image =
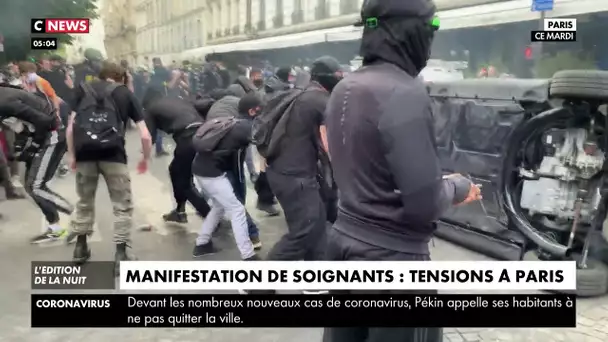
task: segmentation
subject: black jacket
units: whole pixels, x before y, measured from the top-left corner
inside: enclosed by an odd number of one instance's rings
[[[277,77],[273,76],[266,80],[264,87],[264,93],[269,95],[277,92],[286,90],[290,88],[290,84],[284,82]]]
[[[191,103],[182,99],[170,97],[164,97],[152,103],[145,111],[145,118],[146,124],[154,141],[156,141],[157,130],[160,130],[168,134],[173,135],[174,140],[178,140],[183,133],[188,129],[197,126],[203,122],[197,111]]]
[[[250,143],[251,132],[252,128],[252,120],[246,119],[240,119],[220,142],[217,147],[217,151],[228,151],[220,153],[203,153],[199,152],[193,161],[192,170],[194,174],[200,177],[207,177],[212,178],[220,176],[227,172],[233,172],[242,178],[242,170],[246,150]]]
[[[214,102],[207,114],[206,119],[208,120],[223,117],[239,117],[238,108],[240,98],[234,96],[228,95]]]
[[[10,117],[14,117],[30,124],[35,128],[36,132],[47,132],[56,128],[58,123],[57,119],[54,114],[52,106],[49,103],[33,93],[3,85],[0,88],[0,118],[3,119]]]

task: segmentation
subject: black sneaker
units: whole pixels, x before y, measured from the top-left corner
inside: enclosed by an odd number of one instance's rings
[[[255,250],[257,251],[261,249],[262,247],[262,243],[259,237],[254,237],[256,238],[250,238],[251,241],[253,245],[254,249]]]
[[[39,244],[54,241],[56,241],[67,235],[67,231],[63,229],[59,231],[54,231],[48,227],[47,231],[37,236],[34,237],[29,241],[33,244]]]
[[[195,245],[195,246],[193,250],[193,257],[201,257],[207,255],[212,255],[218,252],[218,250],[214,247],[212,242],[211,241],[207,243],[202,245]]]
[[[73,262],[77,264],[83,264],[90,259],[91,253],[90,249],[88,248],[87,239],[87,235],[78,235],[76,241],[73,254]]]
[[[270,205],[260,204],[259,201],[256,207],[259,210],[264,212],[269,216],[276,216],[280,215],[280,211],[273,206],[275,205]]]
[[[168,156],[169,154],[169,153],[163,150],[164,151],[160,151],[156,153],[156,157],[161,157]]]
[[[184,212],[179,212],[175,210],[174,210],[169,213],[164,215],[163,216],[163,220],[168,223],[173,223],[184,224],[188,223],[187,214]]]
[[[116,244],[115,259],[115,277],[119,277],[120,267],[120,261],[125,261],[136,260],[136,257],[128,253],[127,252],[127,248],[131,247],[129,246],[125,243],[118,243],[120,244]]]

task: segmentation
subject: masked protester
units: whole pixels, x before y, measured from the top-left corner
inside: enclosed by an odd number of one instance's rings
[[[273,247],[268,255],[268,260],[291,261],[304,260],[308,261],[319,260],[323,258],[327,216],[325,203],[320,190],[321,186],[318,179],[320,154],[327,155],[324,121],[324,112],[330,93],[341,78],[341,68],[339,62],[331,57],[321,57],[314,62],[311,71],[311,82],[294,101],[290,111],[281,115],[289,115],[284,128],[284,133],[279,147],[266,161],[268,166],[266,172],[270,186],[283,210],[288,227],[288,231]],[[316,293],[320,291],[310,291]]]
[[[211,200],[211,210],[202,224],[193,253],[197,257],[217,252],[210,238],[226,213],[230,218],[233,234],[242,259],[247,260],[259,260],[249,230],[246,210],[244,204],[238,197],[229,177],[242,169],[244,153],[249,144],[252,133],[252,118],[257,115],[262,104],[261,98],[256,93],[251,93],[244,96],[239,102],[238,107],[239,117],[220,117],[206,122],[193,137],[193,145],[197,152],[192,167],[196,183],[199,187]],[[211,145],[205,142],[205,137],[221,134],[222,138]]]
[[[257,107],[262,101],[258,93],[253,92],[246,94],[243,88],[237,84],[232,84],[226,90],[226,95],[216,101],[209,110],[207,116],[207,120],[231,117],[250,120],[254,117],[249,115],[247,110],[238,107],[243,106]],[[244,173],[244,164],[249,148],[247,148],[237,167],[231,168],[226,171],[226,177],[230,182],[236,196],[241,203],[245,205],[247,188]],[[256,224],[246,210],[246,218],[250,239],[256,249],[262,248],[262,243],[259,236],[259,230]]]
[[[196,154],[192,146],[192,138],[198,127],[203,124],[203,120],[193,105],[188,101],[174,97],[154,96],[153,92],[148,92],[149,98],[144,99],[146,123],[153,141],[159,130],[171,135],[175,142],[174,156],[169,166],[169,172],[176,204],[176,208],[163,216],[164,221],[183,224],[188,222],[187,215],[185,211],[187,201],[191,203],[201,217],[205,217],[208,213],[210,208],[205,199],[201,196],[192,183],[192,163]]]
[[[328,260],[411,261],[430,261],[428,244],[436,228],[435,222],[445,210],[458,203],[466,203],[479,198],[479,189],[466,178],[459,175],[443,177],[436,147],[431,102],[423,83],[416,78],[429,59],[432,40],[439,23],[435,16],[436,6],[429,0],[394,1],[368,0],[362,7],[363,36],[361,46],[364,67],[352,73],[335,87],[327,106],[327,135],[335,179],[341,195],[337,220],[328,234],[327,256]],[[443,340],[441,328],[326,328],[324,342],[357,342],[372,341],[393,342],[416,341],[434,342]]]

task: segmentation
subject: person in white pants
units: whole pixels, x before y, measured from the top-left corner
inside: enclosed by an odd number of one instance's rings
[[[193,251],[195,257],[211,254],[216,252],[211,239],[212,234],[226,213],[230,220],[237,247],[243,260],[259,260],[250,237],[246,211],[243,203],[237,198],[232,184],[227,174],[234,175],[244,182],[244,160],[246,151],[250,143],[252,124],[252,119],[261,109],[262,98],[257,94],[251,92],[240,99],[238,107],[239,113],[245,119],[229,118],[218,118],[207,121],[193,137],[193,146],[197,153],[192,165],[195,182],[204,196],[210,200],[211,209],[204,220]]]
[[[242,259],[246,260],[257,257],[252,243],[249,236],[245,207],[237,198],[230,182],[226,176],[222,176],[213,178],[195,176],[196,185],[200,188],[206,197],[210,199],[210,203],[211,209],[203,223],[196,241],[195,249],[193,253],[195,257],[213,253],[216,251],[212,245],[211,238],[214,231],[219,224],[221,220],[225,215],[230,218],[233,234]]]

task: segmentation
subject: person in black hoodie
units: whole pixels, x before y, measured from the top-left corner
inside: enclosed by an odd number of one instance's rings
[[[151,90],[147,92],[144,99],[145,117],[146,124],[154,143],[159,130],[171,135],[175,142],[174,156],[169,166],[169,172],[176,204],[176,208],[163,216],[164,222],[187,223],[186,202],[190,202],[200,216],[205,217],[210,210],[208,203],[199,193],[192,183],[192,163],[196,154],[192,146],[192,137],[199,126],[203,124],[203,119],[193,104],[185,100],[175,97],[166,97]]]
[[[340,200],[337,219],[328,235],[327,260],[410,261],[430,260],[429,242],[436,228],[436,221],[444,211],[454,205],[480,199],[480,189],[466,178],[460,175],[443,176],[437,153],[430,99],[423,84],[415,78],[428,62],[434,33],[438,28],[434,3],[430,0],[369,0],[364,3],[361,13],[364,28],[361,46],[364,67],[351,74],[336,86],[328,102],[326,123],[329,149],[336,183],[340,193]],[[442,328],[374,328],[358,327],[354,328],[325,328],[324,342],[369,342],[442,341]]]
[[[252,118],[259,113],[262,103],[261,98],[255,93],[251,93],[244,96],[239,103],[240,119],[235,117],[220,117],[210,120],[235,120],[234,124],[221,139],[213,151],[209,152],[203,149],[197,149],[199,136],[195,134],[193,138],[193,145],[198,152],[192,165],[192,169],[196,183],[204,194],[209,197],[212,203],[210,211],[203,223],[192,254],[196,257],[217,252],[211,240],[212,234],[217,227],[226,212],[230,218],[234,237],[243,260],[258,260],[250,235],[246,210],[243,203],[237,196],[230,180],[227,174],[238,174],[243,165],[243,160],[246,149],[250,143],[252,124]]]
[[[323,257],[327,215],[326,206],[320,188],[324,188],[318,180],[320,156],[327,154],[324,120],[324,111],[331,92],[341,78],[341,66],[335,58],[325,56],[314,61],[311,71],[311,82],[296,99],[289,114],[289,119],[285,129],[285,135],[275,155],[268,158],[266,171],[269,183],[283,209],[288,226],[288,232],[277,242],[268,255],[269,260],[293,261],[298,260],[319,260]]]

